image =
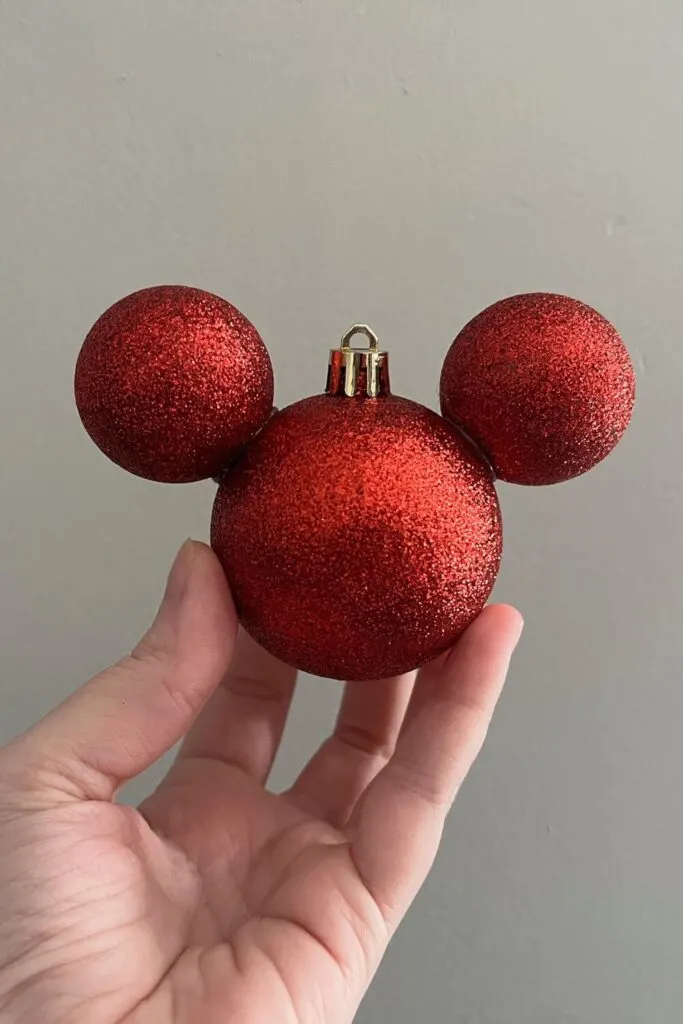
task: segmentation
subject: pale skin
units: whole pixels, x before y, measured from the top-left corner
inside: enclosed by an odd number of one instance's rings
[[[94,678],[40,723],[0,751],[0,1022],[10,1024],[350,1024],[392,935],[432,866],[448,811],[483,742],[522,625],[519,613],[505,606],[487,607],[452,651],[416,676],[346,685],[334,731],[287,792],[275,795],[264,787],[283,733],[296,676],[240,633],[225,577],[213,553],[205,545],[188,541],[176,558],[156,621],[132,654]],[[121,785],[139,774],[184,736],[179,755],[160,787],[138,810],[112,802]]]

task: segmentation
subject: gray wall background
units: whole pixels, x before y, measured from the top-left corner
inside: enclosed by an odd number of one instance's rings
[[[683,480],[681,469],[683,351],[681,347],[683,8],[678,0],[325,0],[184,1],[180,0],[0,0],[0,172],[1,732],[6,739],[135,642],[154,610],[171,556],[185,536],[206,537],[213,487],[167,488],[137,481],[105,462],[81,430],[72,401],[72,368],[82,337],[99,313],[121,295],[153,282],[191,282],[226,295],[255,321],[274,355],[279,405],[323,388],[327,349],[354,320],[370,321],[391,349],[395,390],[434,406],[440,361],[458,327],[489,302],[515,291],[545,289],[578,295],[618,322],[640,375],[637,413],[629,436],[608,463],[580,481],[545,491],[502,488],[507,551],[497,595],[522,607],[528,628],[488,744],[453,814],[434,874],[394,944],[360,1015],[362,1023],[421,1020],[422,1024],[674,1024],[683,1006],[683,897],[681,611]],[[275,781],[289,777],[331,725],[337,686],[304,680]],[[137,782],[131,798],[147,790],[150,778]]]

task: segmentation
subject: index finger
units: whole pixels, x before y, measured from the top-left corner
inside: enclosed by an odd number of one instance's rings
[[[213,694],[187,735],[179,753],[179,758],[211,759],[223,762],[265,782],[271,768],[281,740],[295,687],[297,672],[267,652],[242,630],[240,630],[233,659],[225,678]]]

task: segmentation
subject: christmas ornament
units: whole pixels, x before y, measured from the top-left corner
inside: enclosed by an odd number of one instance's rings
[[[76,399],[85,427],[106,455],[131,472],[156,480],[179,482],[211,476],[220,481],[212,516],[211,542],[225,569],[244,628],[272,653],[292,665],[315,674],[346,679],[372,679],[403,673],[426,663],[451,646],[484,605],[496,580],[503,535],[493,476],[525,484],[553,483],[585,472],[607,455],[627,428],[634,400],[634,374],[628,355],[614,328],[599,313],[568,297],[542,294],[514,296],[487,309],[462,330],[446,357],[441,378],[441,415],[390,392],[388,356],[369,327],[356,325],[330,354],[326,393],[302,400],[280,412],[272,409],[273,377],[269,356],[254,327],[227,301],[197,289],[164,286],[139,292],[116,304],[96,322],[82,347],[76,370]],[[369,348],[351,346],[357,334],[366,335]]]
[[[326,394],[300,401],[275,415],[223,478],[214,505],[211,540],[229,579],[240,616],[247,631],[278,658],[316,675],[349,679],[370,679],[407,672],[448,648],[483,607],[497,575],[501,550],[501,521],[491,471],[469,442],[433,411],[390,393],[387,354],[378,350],[376,337],[366,326],[357,326],[331,355]],[[351,337],[361,331],[370,338],[370,350],[351,349]]]
[[[122,299],[101,316],[87,336],[78,359],[75,380],[76,401],[83,424],[93,440],[109,458],[132,473],[153,480],[167,482],[189,482],[216,475],[267,420],[273,404],[273,372],[268,353],[253,325],[236,309],[222,298],[198,289],[176,286],[148,288]]]
[[[440,393],[442,413],[480,445],[500,479],[520,484],[550,484],[570,479],[589,470],[607,456],[621,438],[629,422],[635,398],[635,378],[629,354],[614,327],[594,309],[566,296],[539,293],[514,296],[496,303],[477,316],[459,334],[448,353],[442,371]]]

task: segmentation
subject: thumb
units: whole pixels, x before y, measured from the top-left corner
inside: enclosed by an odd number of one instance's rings
[[[173,564],[159,611],[149,631],[131,654],[93,678],[48,716],[7,748],[15,751],[13,761],[32,790],[44,787],[78,799],[111,799],[120,786],[149,767],[184,735],[194,718],[223,677],[231,659],[237,628],[236,615],[222,567],[209,547],[190,540],[183,545]]]

